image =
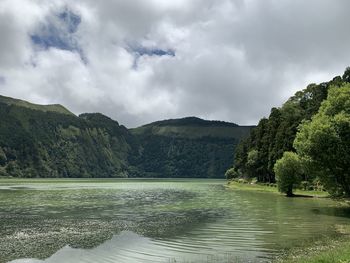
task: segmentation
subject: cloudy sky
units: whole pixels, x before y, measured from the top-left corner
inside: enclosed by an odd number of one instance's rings
[[[350,18],[350,1],[345,0],[131,0],[0,0],[0,94],[23,99],[42,104],[59,103],[64,105],[76,114],[87,112],[101,112],[130,127],[161,119],[189,116],[197,116],[209,119],[218,119],[244,124],[256,124],[261,117],[268,116],[271,106],[280,106],[285,99],[312,82],[323,82],[343,73],[346,66],[350,65],[350,36],[349,32]]]

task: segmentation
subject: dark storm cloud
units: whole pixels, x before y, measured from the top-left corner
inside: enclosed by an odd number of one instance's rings
[[[350,8],[350,2],[346,0],[311,0],[307,1],[295,0],[235,0],[192,0],[164,1],[160,0],[104,1],[81,0],[77,1],[5,0],[0,3],[0,33],[3,37],[0,43],[0,75],[6,80],[0,87],[0,93],[41,103],[62,103],[77,113],[88,111],[105,113],[128,126],[134,126],[160,119],[195,115],[205,118],[226,120],[242,124],[254,124],[262,117],[268,115],[271,107],[281,105],[285,99],[311,82],[325,81],[342,72],[350,63],[350,36],[347,32],[350,19],[347,13]]]

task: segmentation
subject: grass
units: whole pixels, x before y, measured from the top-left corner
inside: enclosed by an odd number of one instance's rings
[[[334,239],[330,239],[321,241],[311,246],[305,248],[299,249],[295,249],[290,251],[275,262],[282,263],[350,263],[350,236],[342,237],[342,238]]]
[[[0,102],[9,105],[15,105],[21,107],[29,108],[29,109],[42,111],[47,112],[55,112],[63,114],[71,115],[75,115],[67,109],[61,105],[57,104],[45,105],[41,105],[28,102],[23,100],[2,96],[0,94]]]
[[[278,191],[277,187],[258,184],[256,184],[242,183],[234,181],[229,181],[229,188],[241,190],[250,191],[270,192],[271,193],[282,194]],[[298,189],[294,191],[294,194],[303,196],[308,197],[329,197],[329,193],[322,191],[309,191]]]

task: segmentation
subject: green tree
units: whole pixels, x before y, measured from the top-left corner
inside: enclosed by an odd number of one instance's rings
[[[23,176],[22,172],[20,168],[16,162],[13,161],[8,163],[5,170],[6,170],[7,175],[15,177],[21,177]]]
[[[249,177],[251,177],[253,176],[256,169],[259,164],[259,152],[255,149],[252,150],[248,152],[247,161],[247,166],[249,173]]]
[[[7,160],[6,154],[5,153],[1,147],[0,148],[0,166],[2,166],[6,164]]]
[[[231,168],[227,170],[225,174],[226,179],[232,179],[237,178],[241,175],[240,174],[235,168]]]
[[[292,152],[284,152],[283,157],[276,162],[274,166],[274,170],[276,177],[277,182],[279,191],[285,193],[289,197],[293,196],[293,189],[297,187],[301,183],[303,170],[301,161],[299,157],[296,153]]]
[[[344,84],[341,88],[333,87],[329,90],[328,97],[322,104],[317,114],[313,117],[311,121],[307,121],[302,124],[294,142],[294,145],[299,155],[310,160],[316,172],[319,176],[323,184],[328,191],[335,195],[343,195],[350,196],[350,84]]]
[[[342,77],[344,81],[350,83],[350,67],[347,67]]]
[[[248,174],[257,178],[258,182],[275,182],[275,174],[273,169],[276,161],[282,157],[285,151],[295,151],[293,144],[298,131],[298,127],[303,121],[311,119],[318,111],[322,102],[327,99],[328,91],[332,86],[340,87],[345,83],[350,81],[350,68],[347,68],[343,76],[337,76],[330,81],[318,84],[310,84],[304,90],[296,92],[295,95],[290,98],[279,108],[272,108],[269,117],[261,119],[258,125],[253,129],[248,137],[240,142],[236,149],[234,167],[243,174]],[[258,162],[254,166],[248,165],[248,153],[254,149],[258,151],[259,158]],[[305,174],[308,179],[310,174]]]

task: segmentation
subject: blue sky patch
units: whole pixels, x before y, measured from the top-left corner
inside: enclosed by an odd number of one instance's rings
[[[174,50],[170,49],[164,49],[152,48],[140,47],[136,47],[138,48],[133,48],[132,50],[136,55],[141,56],[145,55],[152,56],[175,56],[175,54]]]
[[[54,15],[48,18],[46,23],[40,25],[34,33],[30,35],[31,41],[37,46],[42,49],[48,49],[52,47],[55,48],[79,53],[83,61],[86,62],[82,51],[78,44],[75,34],[81,22],[81,18],[79,15],[75,14],[69,10],[64,10],[64,11]]]
[[[67,31],[70,33],[74,33],[77,31],[78,27],[81,22],[81,17],[68,10],[65,11],[58,14],[59,19],[66,24],[67,28]]]
[[[162,49],[154,47],[144,47],[140,45],[131,45],[129,44],[127,48],[128,52],[133,53],[135,58],[134,61],[133,68],[136,69],[137,69],[138,63],[138,59],[142,56],[146,55],[147,56],[168,56],[175,57],[175,51],[172,49]]]

